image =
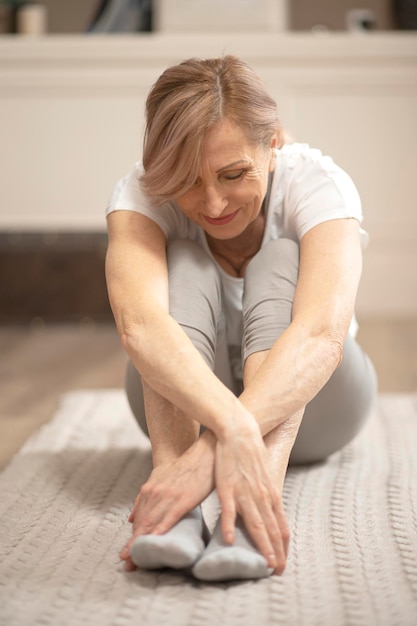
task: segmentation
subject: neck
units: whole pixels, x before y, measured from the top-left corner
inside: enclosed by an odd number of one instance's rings
[[[207,241],[210,249],[217,261],[224,270],[231,275],[239,277],[243,276],[247,265],[251,259],[260,249],[263,237],[265,225],[265,216],[263,211],[248,227],[245,231],[238,236],[231,239],[223,240],[216,239],[206,234]]]

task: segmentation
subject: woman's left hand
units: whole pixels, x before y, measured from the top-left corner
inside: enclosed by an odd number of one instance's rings
[[[283,509],[280,489],[277,478],[272,476],[268,454],[258,426],[248,428],[243,428],[225,440],[217,442],[216,450],[215,471],[216,485],[222,510],[222,530],[225,541],[231,545],[234,540],[236,514],[240,514],[251,537],[275,573],[282,573],[285,567],[289,540],[288,524]]]

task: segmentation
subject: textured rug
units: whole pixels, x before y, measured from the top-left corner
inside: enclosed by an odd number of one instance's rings
[[[320,465],[290,469],[286,478],[284,500],[293,536],[287,569],[282,577],[238,583],[204,584],[171,571],[125,573],[117,555],[129,534],[128,513],[139,487],[150,471],[149,444],[136,427],[121,390],[70,393],[65,395],[55,418],[31,438],[0,476],[0,626],[89,626],[273,626],[417,626],[417,395],[381,395],[373,416],[355,441]],[[208,499],[204,511],[210,525],[215,517],[216,501]]]

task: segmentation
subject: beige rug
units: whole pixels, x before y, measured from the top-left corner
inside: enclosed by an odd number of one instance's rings
[[[285,503],[292,531],[291,553],[285,575],[260,581],[226,584],[203,584],[170,571],[124,573],[117,554],[129,534],[128,512],[140,485],[150,470],[149,446],[132,419],[122,391],[73,392],[65,396],[56,417],[31,439],[0,476],[0,626],[131,626],[316,626],[417,626],[417,395],[381,395],[374,415],[356,441],[321,465],[290,470],[285,484]],[[213,500],[204,508],[210,523],[215,505]]]

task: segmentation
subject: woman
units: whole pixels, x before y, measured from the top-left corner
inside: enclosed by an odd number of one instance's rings
[[[253,71],[236,57],[205,60],[192,59],[164,71],[148,95],[143,162],[116,186],[107,210],[109,244],[106,267],[109,295],[120,338],[130,359],[127,376],[127,393],[134,415],[152,443],[153,471],[136,499],[130,518],[134,533],[120,554],[128,569],[169,567],[190,570],[200,580],[227,580],[262,577],[283,572],[288,552],[289,532],[282,504],[282,489],[288,463],[310,463],[322,460],[348,443],[363,426],[377,391],[373,367],[355,340],[354,303],[361,271],[361,248],[367,236],[360,228],[362,216],[359,197],[351,180],[331,159],[301,143],[286,144],[274,101]],[[209,541],[199,505],[216,488],[222,514]]]

